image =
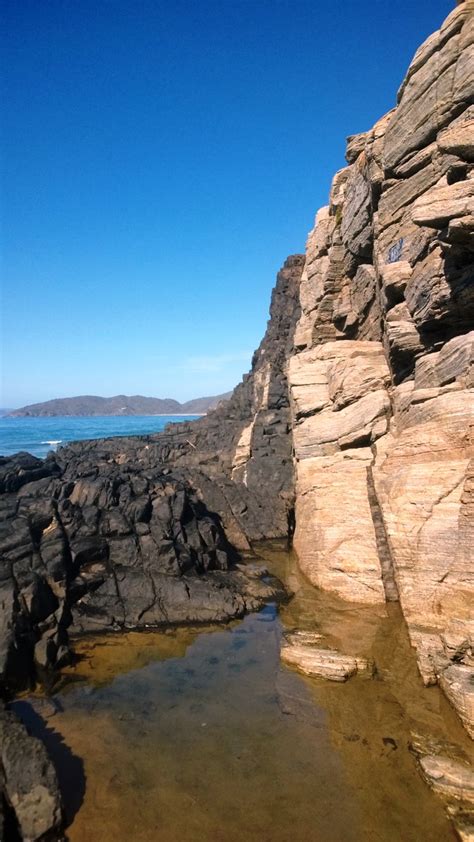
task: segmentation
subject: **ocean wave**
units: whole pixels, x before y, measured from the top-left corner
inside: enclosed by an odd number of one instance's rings
[[[61,441],[63,440],[45,440],[47,441],[42,441],[41,444],[57,445],[63,442]]]

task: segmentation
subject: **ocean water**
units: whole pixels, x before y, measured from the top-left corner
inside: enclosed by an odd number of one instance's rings
[[[0,455],[10,455],[20,451],[26,451],[38,457],[44,458],[48,452],[67,442],[117,436],[150,434],[162,431],[166,424],[195,419],[197,415],[176,416],[164,415],[154,416],[134,416],[54,417],[0,417]]]

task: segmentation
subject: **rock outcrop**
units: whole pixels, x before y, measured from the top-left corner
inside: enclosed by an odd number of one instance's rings
[[[0,692],[6,695],[39,679],[47,683],[71,659],[70,634],[157,626],[167,624],[227,621],[287,595],[280,583],[259,566],[240,564],[237,550],[249,550],[251,540],[288,534],[292,529],[294,488],[290,407],[285,368],[299,311],[298,288],[305,257],[296,255],[288,259],[278,276],[266,336],[253,358],[252,369],[226,403],[196,423],[178,425],[161,435],[71,444],[43,461],[24,453],[0,461]],[[47,794],[38,799],[38,811],[48,808]],[[22,818],[11,800],[14,821],[22,827]],[[4,798],[8,802],[8,787],[3,781]],[[51,839],[57,832],[51,823]]]
[[[293,336],[299,313],[299,286],[305,256],[293,255],[287,259],[279,273],[272,295],[267,331],[252,360],[252,368],[225,403],[199,420],[178,425],[170,425],[164,433],[150,436],[75,443],[58,451],[56,459],[62,467],[72,460],[72,466],[86,459],[94,462],[98,455],[118,464],[126,471],[128,464],[139,464],[143,470],[164,466],[176,476],[183,476],[211,511],[218,513],[228,538],[238,550],[247,550],[250,542],[266,538],[286,536],[293,526],[294,488],[291,417],[286,370],[286,363],[293,346]]]
[[[0,681],[7,690],[60,666],[69,659],[68,632],[143,627],[162,623],[226,620],[282,594],[275,580],[236,564],[238,554],[258,539],[292,536],[302,570],[314,584],[355,602],[376,603],[399,599],[424,682],[439,682],[470,734],[474,736],[474,276],[474,0],[464,0],[417,52],[399,92],[397,105],[369,131],[348,138],[347,166],[334,176],[328,206],[318,211],[305,254],[290,256],[277,277],[266,334],[253,359],[252,368],[227,402],[198,421],[175,426],[158,435],[70,444],[43,462],[23,454],[0,463],[0,602]],[[359,667],[356,660],[343,664],[336,654],[295,640],[285,646],[286,659],[313,674],[348,677]],[[439,767],[427,758],[423,773],[449,787],[460,770]]]
[[[288,364],[293,423],[296,486],[295,545],[302,568],[315,585],[333,590],[346,599],[369,603],[399,597],[425,683],[439,680],[472,736],[473,730],[474,529],[473,476],[474,242],[474,5],[471,0],[458,5],[442,26],[417,52],[399,92],[398,105],[368,132],[348,138],[347,165],[333,180],[329,206],[320,210],[308,241],[300,293],[301,315],[295,330],[295,351]]]
[[[2,512],[0,527],[2,569],[0,596],[2,606],[0,644],[0,686],[8,690],[27,685],[38,677],[46,681],[49,672],[69,661],[69,633],[139,628],[177,623],[227,621],[261,605],[266,599],[283,597],[283,589],[262,571],[260,576],[252,569],[248,576],[225,537],[218,515],[212,515],[185,480],[161,467],[152,468],[130,458],[122,466],[97,446],[91,455],[68,452],[68,463],[58,464],[53,456],[44,463],[24,453],[2,463],[0,473]]]

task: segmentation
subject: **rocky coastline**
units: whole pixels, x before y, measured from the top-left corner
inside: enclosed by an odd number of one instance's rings
[[[328,206],[319,210],[304,255],[289,256],[277,277],[266,334],[252,360],[252,368],[226,402],[201,419],[171,427],[159,435],[73,443],[42,461],[25,454],[0,459],[0,602],[0,685],[4,699],[37,680],[48,682],[71,658],[70,634],[144,628],[175,623],[224,622],[286,595],[278,581],[242,558],[259,539],[292,539],[301,569],[312,584],[351,602],[375,605],[399,600],[424,684],[439,683],[470,736],[474,738],[474,276],[474,2],[464,0],[418,50],[399,91],[397,105],[368,132],[348,138],[346,167],[334,176]],[[19,839],[44,840],[61,838],[61,805],[54,772],[44,749],[5,709],[0,716],[1,774],[6,821],[16,823]],[[285,661],[321,671],[329,657],[296,634],[286,642]],[[457,777],[450,758],[421,759],[422,773],[438,786]],[[31,780],[19,779],[18,756],[31,751]],[[339,676],[362,668],[330,656],[330,668]],[[472,770],[461,774],[462,797],[472,801]]]

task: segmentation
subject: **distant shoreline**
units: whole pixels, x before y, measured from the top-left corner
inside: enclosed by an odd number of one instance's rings
[[[187,416],[191,417],[204,415],[229,398],[231,393],[227,392],[223,394],[196,398],[183,402],[170,398],[158,398],[139,395],[117,395],[108,397],[85,395],[55,399],[21,406],[3,413],[3,417],[28,417],[32,418],[49,417],[69,417],[73,418],[88,417],[174,417],[181,418]]]
[[[33,419],[72,418],[123,418],[166,417],[175,418],[182,417],[186,418],[197,417],[202,417],[208,414],[204,413],[188,412],[190,413],[159,413],[127,414],[122,413],[118,414],[92,415],[72,414],[60,415],[62,414],[36,415],[31,414],[17,415],[12,414],[8,415],[0,416],[5,419],[20,419],[22,418]]]

